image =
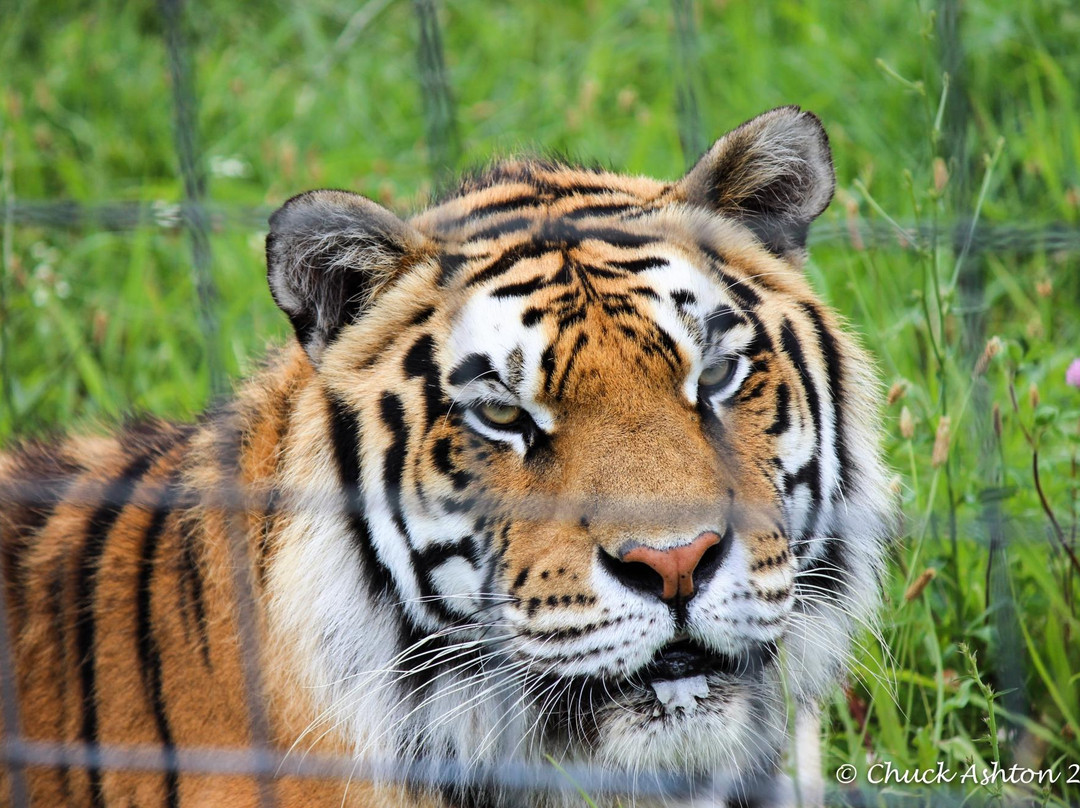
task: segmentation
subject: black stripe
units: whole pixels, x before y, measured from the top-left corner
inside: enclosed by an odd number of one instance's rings
[[[850,490],[854,467],[849,454],[845,437],[846,431],[844,413],[845,405],[843,383],[843,371],[841,354],[833,334],[826,326],[817,308],[809,303],[803,303],[802,307],[814,324],[818,337],[820,351],[826,363],[828,387],[834,414],[834,448],[839,465],[841,478],[840,489],[833,494],[834,497],[841,496],[844,490]]]
[[[472,536],[468,536],[459,541],[435,544],[416,551],[415,556],[418,570],[425,573],[429,570],[442,564],[454,557],[462,557],[468,559],[473,553],[474,549]]]
[[[528,193],[523,195],[496,202],[491,202],[477,206],[456,222],[457,225],[475,221],[485,217],[501,213],[519,210],[523,208],[539,205],[539,201],[534,194]]]
[[[440,279],[440,284],[443,285],[453,280],[463,267],[477,257],[456,253],[452,253],[444,252],[439,255]]]
[[[637,286],[627,289],[627,294],[636,294],[651,300],[658,301],[661,299],[659,294],[653,289],[649,287]]]
[[[807,365],[801,344],[789,321],[785,318],[781,325],[781,344],[784,351],[790,358],[797,371],[809,405],[814,433],[815,445],[818,439],[821,420],[821,409],[818,391]],[[819,447],[815,446],[815,455],[819,454]]]
[[[449,374],[448,381],[451,385],[459,386],[467,384],[486,375],[494,372],[494,368],[489,357],[485,354],[471,353],[464,358]]]
[[[364,507],[361,486],[362,473],[360,453],[361,428],[358,414],[333,394],[327,393],[326,398],[330,416],[330,435],[345,503],[350,534],[363,562],[363,572],[370,597],[377,599],[393,590],[393,578],[391,572],[378,556],[371,539],[364,516]]]
[[[696,303],[696,297],[690,290],[676,290],[669,293],[675,305],[681,308]]]
[[[660,257],[649,257],[647,258],[627,260],[607,261],[608,266],[617,268],[634,274],[638,274],[651,269],[665,267],[669,266],[669,262],[665,259]]]
[[[519,262],[526,260],[539,258],[555,250],[547,244],[532,242],[526,242],[508,250],[486,267],[468,279],[466,286],[471,287],[479,285],[505,274]]]
[[[587,344],[589,340],[588,334],[583,331],[578,336],[573,346],[570,351],[559,380],[557,386],[554,396],[558,401],[562,398],[569,376],[580,352]]]
[[[96,591],[101,560],[112,528],[148,470],[169,444],[141,446],[142,452],[124,468],[120,476],[109,483],[102,495],[102,503],[92,514],[87,524],[85,542],[79,562],[79,572],[76,583],[76,648],[83,699],[83,710],[79,738],[85,743],[98,744],[98,724],[95,663],[97,654],[96,641],[97,620],[95,610]],[[86,770],[90,782],[91,802],[95,808],[105,808],[100,767],[91,764]]]
[[[410,321],[410,325],[415,326],[421,325],[429,320],[434,315],[435,311],[434,307],[429,306],[422,309],[413,316]]]
[[[706,331],[710,340],[714,340],[719,335],[727,332],[739,325],[746,324],[746,319],[727,306],[721,306],[706,317]]]
[[[393,438],[392,442],[385,452],[383,466],[383,479],[384,493],[391,507],[391,514],[395,525],[403,537],[409,538],[403,515],[402,502],[403,476],[409,436],[409,429],[405,421],[405,409],[400,397],[388,391],[383,393],[380,402],[380,416],[383,423]]]
[[[497,238],[508,233],[517,232],[528,229],[534,223],[534,219],[527,217],[514,217],[492,225],[486,228],[476,231],[469,236],[469,240],[479,241]]]
[[[798,573],[796,586],[802,584],[811,588],[804,599],[808,602],[813,602],[822,596],[831,597],[838,602],[842,599],[842,593],[849,589],[851,572],[844,554],[843,539],[837,538],[825,538],[823,551],[821,555],[811,560],[804,569]]]
[[[632,203],[622,203],[620,204],[605,204],[589,206],[584,206],[564,214],[564,218],[573,220],[591,217],[612,216],[622,214],[631,211],[636,211],[641,210],[640,205]]]
[[[540,275],[526,281],[504,285],[493,290],[489,293],[492,298],[499,299],[528,296],[542,288],[549,283],[544,275]]]
[[[448,437],[442,437],[436,440],[432,448],[432,458],[436,467],[441,473],[450,478],[456,490],[464,490],[472,480],[472,474],[454,465],[452,458],[452,440]]]
[[[772,435],[780,435],[787,431],[790,426],[790,416],[789,409],[790,405],[789,396],[789,389],[786,383],[781,382],[777,387],[775,408],[776,412],[773,423],[765,430],[765,434]]]
[[[811,512],[807,524],[801,532],[799,539],[811,534],[816,525],[821,496],[820,465],[820,441],[821,404],[817,388],[807,366],[800,342],[786,317],[781,324],[781,341],[783,350],[791,359],[799,375],[801,385],[805,393],[811,416],[814,442],[813,458],[794,475],[788,475],[786,482],[789,492],[800,482],[807,483],[811,493]]]
[[[526,327],[531,327],[541,320],[545,313],[545,310],[537,307],[530,307],[522,313],[522,324]]]
[[[189,607],[194,614],[190,618],[199,642],[203,662],[208,670],[212,667],[210,655],[209,632],[204,595],[203,576],[196,549],[199,540],[197,532],[198,523],[182,520],[179,527],[181,540],[180,561],[181,568],[179,576],[180,585],[178,593],[182,611],[186,618]]]
[[[749,282],[733,275],[724,268],[729,264],[720,254],[711,248],[704,246],[700,246],[701,250],[713,263],[712,269],[720,278],[726,286],[725,290],[731,294],[742,308],[756,308],[761,302],[760,294]]]
[[[670,355],[674,367],[680,363],[682,363],[677,344],[673,338],[662,327],[657,326],[655,330],[660,343],[663,347]]]
[[[156,507],[144,537],[140,558],[136,596],[137,652],[145,691],[152,710],[166,763],[165,779],[166,805],[170,808],[177,808],[179,804],[178,764],[176,759],[174,742],[167,714],[162,678],[162,663],[159,643],[153,624],[152,601],[152,580],[159,542],[170,511],[168,502],[180,472],[175,471],[166,486],[163,498],[165,502]]]
[[[550,390],[552,379],[555,369],[555,352],[554,345],[549,344],[545,349],[541,356],[540,365],[544,375],[543,389]]]
[[[407,353],[403,363],[403,370],[408,378],[423,378],[422,388],[425,407],[425,424],[429,430],[442,412],[442,391],[439,379],[439,368],[434,358],[435,350],[434,337],[426,333],[416,341]]]
[[[595,265],[580,265],[582,270],[591,277],[610,279],[622,278],[625,276],[625,272],[619,270],[602,267]]]
[[[660,239],[654,236],[631,232],[612,227],[596,227],[578,230],[577,237],[582,241],[591,239],[601,241],[614,246],[628,248],[633,248],[645,246],[657,243]]]

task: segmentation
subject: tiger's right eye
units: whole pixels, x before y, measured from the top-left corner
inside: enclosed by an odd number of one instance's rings
[[[704,369],[702,371],[699,377],[699,385],[708,388],[713,388],[721,386],[731,379],[737,367],[737,361],[732,357],[720,359]]]

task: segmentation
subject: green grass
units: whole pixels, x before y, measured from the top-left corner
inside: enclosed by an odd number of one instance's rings
[[[895,547],[882,628],[888,652],[867,638],[849,692],[833,699],[827,760],[830,771],[848,761],[865,773],[869,760],[958,770],[991,760],[1059,771],[1080,758],[1080,591],[1033,485],[1032,456],[1036,447],[1044,493],[1068,542],[1077,534],[1080,391],[1064,386],[1065,367],[1080,354],[1080,253],[1011,248],[977,255],[986,283],[975,302],[959,290],[955,259],[945,238],[923,250],[829,241],[816,245],[809,271],[818,290],[849,319],[879,360],[885,385],[902,384],[905,393],[885,408],[886,443],[906,512],[903,535]],[[696,84],[704,127],[713,136],[769,107],[794,102],[819,113],[831,134],[840,187],[823,225],[842,229],[855,222],[943,225],[981,200],[981,222],[1026,227],[1080,222],[1080,12],[1070,0],[964,3],[967,189],[958,189],[963,167],[945,130],[959,103],[946,86],[932,6],[890,0],[871,4],[824,0],[753,3],[717,0],[699,4]],[[190,7],[187,18],[197,74],[201,144],[209,159],[236,158],[241,176],[212,175],[208,195],[214,203],[275,206],[295,192],[317,186],[351,187],[407,213],[431,193],[411,3],[389,3],[346,49],[333,47],[356,7],[341,1],[246,4],[224,1]],[[188,246],[182,233],[148,224],[129,233],[12,227],[5,234],[1,436],[108,422],[133,409],[186,418],[204,408],[210,395]],[[670,5],[640,0],[496,4],[459,0],[440,11],[466,166],[521,148],[554,150],[635,172],[675,178],[691,156],[680,153],[673,78],[677,70]],[[22,2],[0,18],[0,136],[5,200],[180,201],[167,66],[155,4]],[[226,228],[211,237],[223,365],[236,378],[287,330],[266,289],[260,233]],[[984,336],[999,335],[1003,348],[980,376],[972,373],[982,347],[965,339],[973,301],[982,315]],[[943,415],[951,420],[947,463],[932,463],[936,429]],[[1080,801],[1080,785],[1057,783],[1045,797],[1049,804]],[[956,791],[980,799],[1014,795],[999,786],[964,786]],[[905,591],[928,569],[936,575],[919,595],[905,600]],[[929,802],[933,788],[893,787]],[[911,436],[900,434],[901,409],[910,416]],[[1000,410],[1000,435],[992,427],[993,406]]]

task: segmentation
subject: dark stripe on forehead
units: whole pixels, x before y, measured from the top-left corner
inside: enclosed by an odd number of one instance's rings
[[[450,384],[458,386],[464,385],[484,376],[495,372],[490,357],[485,354],[471,353],[464,358],[450,373],[448,379]]]
[[[511,248],[486,267],[478,272],[469,279],[466,285],[470,287],[476,286],[503,275],[521,261],[538,258],[551,252],[558,251],[558,247],[543,243],[538,243],[530,241]]]
[[[841,483],[841,491],[834,492],[834,496],[840,495],[843,490],[850,490],[853,467],[847,447],[844,412],[845,408],[842,361],[840,352],[834,336],[826,326],[817,308],[809,303],[803,303],[802,307],[814,325],[818,337],[820,349],[826,363],[828,388],[834,414],[834,446],[840,469]]]
[[[370,597],[375,598],[388,594],[393,588],[393,577],[389,569],[379,558],[372,543],[364,516],[365,511],[361,488],[362,471],[360,450],[361,430],[358,414],[333,394],[326,393],[326,398],[330,419],[330,434],[338,472],[339,481],[342,487],[349,531],[354,545],[361,557],[364,576]]]
[[[648,258],[625,260],[610,260],[606,262],[609,267],[615,267],[630,273],[637,274],[652,269],[670,266],[669,263],[665,258],[657,257],[646,257]]]
[[[534,225],[535,219],[522,216],[507,219],[496,223],[486,228],[474,232],[466,237],[470,240],[480,241],[498,238],[503,235],[528,229]]]
[[[586,205],[564,214],[564,218],[574,220],[589,217],[614,216],[630,212],[641,211],[640,205],[632,203],[623,203],[621,204],[603,204],[590,206]]]
[[[480,204],[453,222],[451,226],[467,223],[489,216],[518,210],[538,205],[539,201],[534,193],[526,193],[521,195],[502,200]]]
[[[633,248],[651,245],[660,241],[659,237],[620,229],[612,227],[596,227],[578,230],[576,234],[581,241],[590,240],[597,240],[616,247]]]
[[[522,297],[530,295],[547,285],[548,281],[545,276],[539,275],[530,280],[516,283],[507,284],[493,290],[489,293],[490,297],[497,299],[502,299],[514,297]]]

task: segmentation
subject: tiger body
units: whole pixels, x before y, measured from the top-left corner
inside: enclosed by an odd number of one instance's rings
[[[467,781],[433,786],[280,776],[272,779],[186,768],[176,756],[187,749],[244,749],[255,743],[299,757],[313,751],[357,760],[457,760],[464,768],[547,759],[647,773],[672,770],[694,774],[713,803],[786,801],[781,791],[755,796],[782,768],[796,712],[798,784],[807,803],[821,800],[814,724],[820,699],[841,673],[853,633],[874,614],[891,509],[878,449],[873,366],[801,274],[806,228],[832,196],[832,169],[821,125],[809,114],[783,107],[728,134],[680,182],[666,183],[539,161],[506,162],[464,182],[454,195],[406,222],[359,196],[326,190],[296,197],[272,218],[267,250],[271,290],[298,336],[224,406],[192,426],[147,422],[117,435],[20,446],[0,458],[0,539],[21,735],[29,740],[162,748],[166,765],[151,771],[114,769],[93,758],[86,766],[31,765],[21,772],[34,805],[257,805],[268,793],[282,805],[552,806],[580,804],[574,793],[521,792]],[[631,789],[610,801],[651,806]],[[0,771],[0,802],[12,784],[11,769]]]

